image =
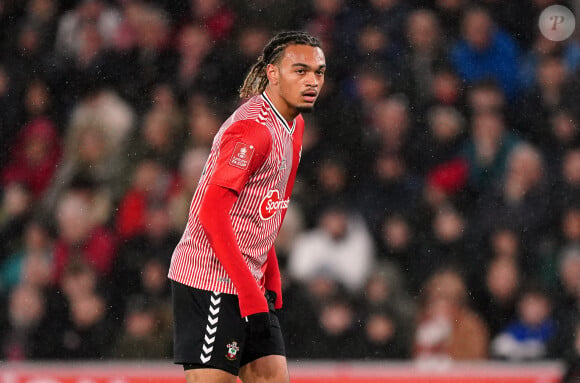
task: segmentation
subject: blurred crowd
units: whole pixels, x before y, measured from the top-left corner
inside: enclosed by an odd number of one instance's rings
[[[236,94],[248,69],[276,31],[303,28],[322,40],[328,66],[326,83],[313,114],[307,114],[302,161],[292,201],[276,246],[283,275],[285,309],[281,313],[289,358],[460,360],[489,359],[511,360],[580,359],[580,40],[574,36],[560,43],[544,38],[536,25],[540,12],[555,0],[441,0],[248,0],[0,0],[0,198],[0,358],[5,360],[135,358],[171,358],[171,299],[166,274],[171,255],[185,225],[189,204],[217,129],[241,101]]]

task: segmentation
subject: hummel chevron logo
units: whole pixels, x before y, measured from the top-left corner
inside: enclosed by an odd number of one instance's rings
[[[220,310],[219,305],[221,302],[221,297],[219,297],[219,293],[214,292],[210,299],[209,314],[207,318],[208,323],[205,328],[206,332],[204,338],[204,343],[202,346],[202,352],[200,355],[200,361],[204,364],[210,361],[212,356],[213,346],[216,338],[214,334],[217,332],[217,324],[219,319],[218,314]]]
[[[208,322],[212,325],[218,324],[217,323],[218,321],[218,317],[214,317],[208,316]]]

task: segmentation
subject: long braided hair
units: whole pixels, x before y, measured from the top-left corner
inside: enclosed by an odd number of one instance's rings
[[[301,31],[287,31],[279,33],[270,40],[263,50],[257,61],[250,69],[239,91],[240,98],[248,98],[262,93],[265,89],[268,83],[268,79],[266,73],[266,69],[267,65],[276,62],[280,57],[285,48],[290,45],[308,45],[314,47],[320,47],[320,41],[316,38],[305,32]]]

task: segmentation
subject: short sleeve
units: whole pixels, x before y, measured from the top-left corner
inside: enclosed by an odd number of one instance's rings
[[[222,136],[219,145],[219,153],[214,171],[209,182],[210,183],[231,189],[239,193],[252,174],[261,167],[270,152],[272,144],[272,139],[270,131],[264,126],[254,121],[238,121],[229,126]]]

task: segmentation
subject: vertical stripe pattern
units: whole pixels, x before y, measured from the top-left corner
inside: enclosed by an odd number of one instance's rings
[[[232,224],[238,245],[252,274],[259,285],[263,287],[263,266],[266,261],[267,253],[273,245],[282,222],[282,209],[278,209],[271,218],[265,220],[260,217],[260,205],[270,191],[277,190],[281,199],[288,200],[290,196],[302,143],[303,120],[299,116],[290,125],[284,120],[265,94],[253,97],[235,111],[224,123],[216,135],[205,168],[191,203],[188,222],[182,237],[173,254],[168,278],[195,288],[231,294],[238,294],[227,273],[215,255],[198,219],[200,205],[220,154],[220,146],[223,133],[236,121],[250,120],[260,123],[272,133],[272,149],[261,167],[248,179],[230,213]]]

